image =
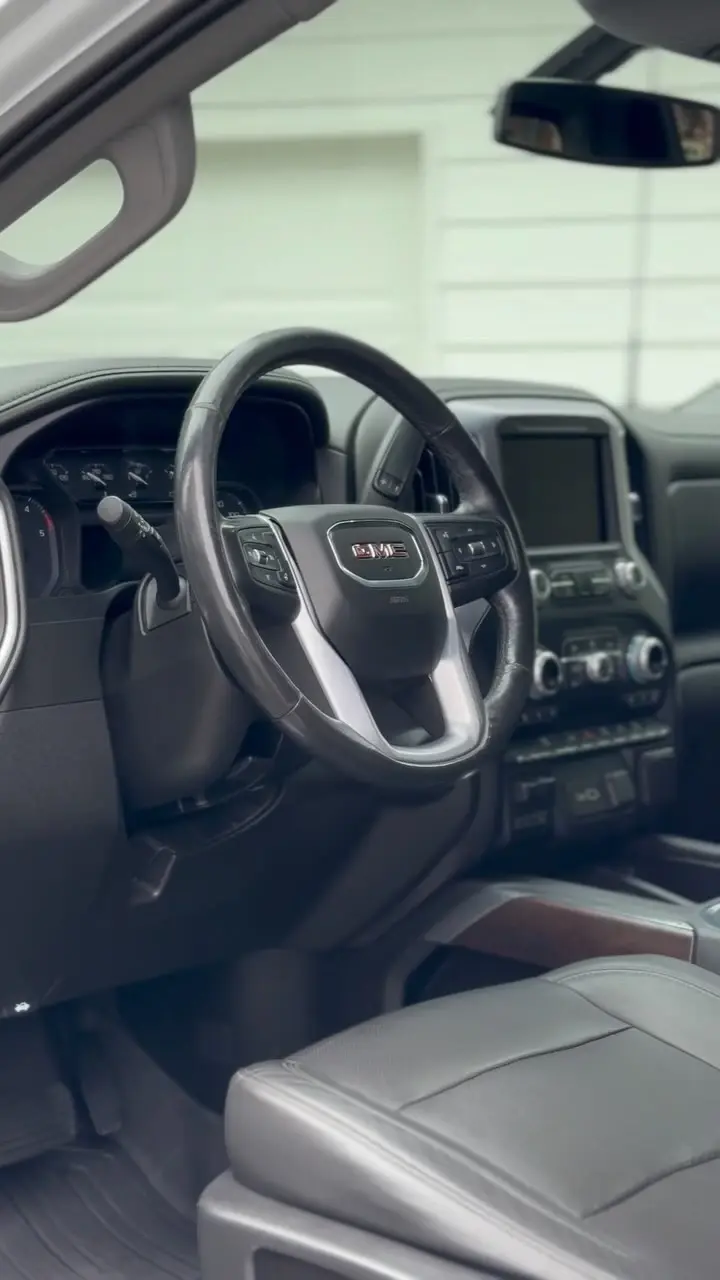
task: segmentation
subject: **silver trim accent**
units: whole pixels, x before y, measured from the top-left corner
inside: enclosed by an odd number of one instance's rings
[[[299,611],[291,625],[336,718],[355,733],[366,745],[394,761],[417,767],[431,767],[461,759],[481,745],[488,735],[488,725],[484,702],[476,684],[451,598],[438,557],[428,539],[423,562],[427,573],[431,560],[438,575],[448,627],[445,644],[438,663],[430,677],[447,730],[440,739],[419,747],[399,748],[389,743],[379,730],[355,676],[319,628],[304,582],[279,525],[264,515],[263,520],[273,529],[293,574],[299,597]]]
[[[418,585],[427,577],[428,567],[427,562],[417,538],[406,526],[395,520],[382,521],[378,519],[373,521],[367,520],[348,520],[338,521],[327,529],[326,536],[336,562],[343,573],[365,586],[384,589],[391,589],[406,586]],[[416,573],[411,578],[400,578],[384,581],[369,580],[354,572],[343,564],[332,537],[334,530],[342,528],[372,528],[382,523],[389,527],[395,527],[412,540],[420,560],[420,565]]]
[[[19,555],[19,545],[11,496],[4,483],[0,479],[0,704],[14,675],[23,648],[26,631],[26,617],[23,568]]]
[[[534,699],[546,699],[556,696],[563,683],[564,676],[562,662],[558,655],[546,648],[536,650],[532,672],[532,684],[530,697]],[[556,688],[549,690],[543,685],[543,670],[548,663],[554,663],[558,671],[558,682]]]
[[[550,580],[547,574],[543,569],[537,568],[531,568],[530,573],[530,577],[533,594],[536,603],[540,606],[546,603],[550,598],[552,593]]]
[[[654,635],[637,634],[631,638],[626,653],[626,662],[629,674],[634,681],[639,684],[652,683],[662,679],[669,667],[669,656],[667,648],[663,640]],[[652,670],[650,656],[653,649],[657,649],[661,653],[662,665],[660,669],[656,671]]]
[[[624,558],[616,561],[613,568],[615,580],[621,591],[629,597],[634,598],[640,594],[646,585],[646,576],[641,565],[635,559]]]

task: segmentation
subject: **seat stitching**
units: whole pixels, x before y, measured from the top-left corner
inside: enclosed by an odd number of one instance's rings
[[[720,1157],[720,1148],[716,1148],[711,1151],[679,1163],[670,1168],[649,1176],[632,1188],[623,1192],[616,1197],[609,1200],[582,1218],[586,1221],[610,1209],[621,1205],[651,1187],[679,1173],[717,1161]]]
[[[630,1022],[625,1029],[634,1030],[661,1044],[671,1047],[681,1054],[688,1056],[715,1071],[720,1071],[720,1067],[707,1059],[649,1029],[637,1022]],[[573,988],[579,996],[593,1007],[612,1016],[609,1009],[580,990]],[[621,970],[595,971],[596,972],[625,972]],[[702,988],[696,988],[691,984],[686,983],[691,989],[702,990]]]
[[[620,1025],[600,1033],[574,1040],[542,1050],[523,1052],[495,1063],[451,1082],[440,1088],[436,1089],[402,1104],[397,1110],[401,1114],[413,1107],[440,1096],[484,1076],[517,1063],[545,1057],[589,1044],[595,1043],[630,1029],[630,1024],[622,1023]],[[621,1022],[620,1018],[614,1020]]]
[[[720,994],[703,985],[672,974],[667,974],[657,970],[627,966],[627,967],[598,968],[584,969],[580,973],[566,977],[551,978],[543,975],[540,980],[551,982],[557,985],[564,985],[574,990],[573,981],[591,976],[599,976],[623,974],[631,974],[635,976],[646,976],[677,984],[710,997],[716,1000],[720,1000]],[[578,990],[577,994],[584,994]]]
[[[373,1117],[383,1120],[403,1134],[412,1135],[420,1131],[427,1144],[436,1148],[449,1148],[461,1162],[471,1167],[476,1166],[481,1174],[486,1175],[510,1194],[534,1203],[547,1203],[548,1215],[559,1223],[570,1221],[555,1211],[558,1207],[549,1201],[545,1202],[542,1195],[497,1166],[457,1145],[450,1140],[412,1122],[397,1112],[390,1112],[348,1089],[339,1086],[321,1075],[315,1075],[293,1062],[292,1069],[307,1080],[327,1088],[329,1093],[342,1101],[349,1100]],[[379,1140],[377,1145],[383,1150],[387,1150],[383,1141]],[[355,1126],[348,1124],[349,1128],[355,1131]]]
[[[421,1168],[377,1137],[369,1138],[363,1130],[343,1116],[331,1113],[333,1121],[353,1134],[360,1143],[371,1150],[378,1149],[393,1163],[420,1179],[430,1188],[436,1187],[445,1192],[448,1198],[500,1228],[505,1228],[507,1220],[484,1204],[473,1199],[442,1176]],[[377,1114],[399,1129],[406,1129],[406,1125],[399,1123],[394,1114],[375,1108],[362,1099],[305,1070],[295,1060],[287,1060],[281,1064],[284,1069],[291,1070],[307,1080],[328,1087],[329,1092],[343,1099],[349,1097],[372,1114]],[[537,1236],[532,1236],[517,1222],[512,1223],[514,1235],[539,1252],[544,1251],[548,1257],[564,1264],[567,1258],[547,1240],[543,1240],[539,1248]],[[572,1218],[554,1213],[552,1205],[540,1205],[537,1195],[531,1197],[545,1215],[577,1236],[578,1230]],[[595,1245],[609,1254],[627,1261],[628,1253],[619,1243],[592,1235]],[[464,1162],[470,1165],[475,1162],[467,1153],[446,1141],[441,1142],[430,1134],[424,1133],[431,1145],[448,1147]],[[297,1096],[277,1081],[271,1081],[265,1076],[262,1081],[265,1087],[293,1099]],[[530,1200],[529,1189],[518,1184],[518,1193],[508,1186],[509,1194],[515,1194],[517,1199]],[[321,1113],[329,1114],[326,1108],[314,1098],[311,1105]],[[485,1165],[491,1178],[496,1170],[494,1166]],[[495,1178],[496,1182],[502,1183],[503,1178]]]

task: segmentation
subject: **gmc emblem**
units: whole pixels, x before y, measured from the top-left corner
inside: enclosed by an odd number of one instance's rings
[[[405,544],[400,542],[389,543],[385,542],[353,543],[351,548],[353,556],[357,559],[375,559],[408,558],[409,552]]]

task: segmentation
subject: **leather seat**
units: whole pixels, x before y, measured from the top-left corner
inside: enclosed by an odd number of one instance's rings
[[[238,1074],[231,1084],[227,1112],[227,1140],[234,1178],[247,1188],[283,1203],[420,1248],[488,1275],[531,1277],[535,1280],[717,1280],[720,1270],[720,979],[682,962],[652,958],[622,957],[578,964],[545,977],[437,1000],[372,1021],[310,1048],[288,1061],[257,1066]]]

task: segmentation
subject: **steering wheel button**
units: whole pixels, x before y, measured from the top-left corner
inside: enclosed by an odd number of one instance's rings
[[[439,551],[446,554],[452,553],[453,549],[453,542],[450,530],[438,528],[432,528],[431,531],[434,542]]]
[[[250,567],[250,574],[253,580],[260,585],[277,588],[281,586],[279,571],[256,566]]]
[[[449,579],[453,581],[469,576],[469,568],[467,564],[454,553],[443,555],[442,559]]]
[[[266,545],[252,545],[245,548],[245,554],[249,564],[276,570],[280,569],[280,561],[272,548]]]
[[[238,538],[243,546],[250,544],[259,544],[274,547],[277,545],[275,536],[273,532],[267,529],[259,528],[241,529],[238,533]]]

